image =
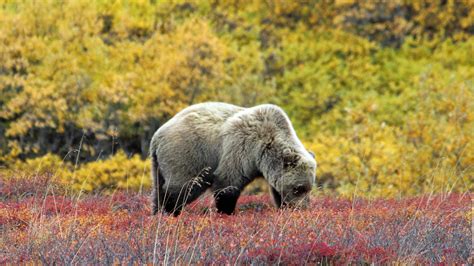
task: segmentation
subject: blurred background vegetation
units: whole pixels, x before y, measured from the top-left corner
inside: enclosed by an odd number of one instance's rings
[[[474,189],[474,122],[474,1],[401,1],[357,1],[345,0],[323,1],[265,1],[261,0],[197,1],[160,1],[156,0],[122,1],[18,1],[0,0],[0,171],[8,178],[48,172],[76,189],[92,192],[126,189],[138,190],[149,187],[149,164],[146,160],[150,138],[156,129],[185,106],[204,101],[223,101],[244,106],[266,103],[278,104],[288,112],[300,137],[315,154],[319,164],[317,182],[324,192],[346,195],[382,196],[395,197],[433,192],[466,191]]]

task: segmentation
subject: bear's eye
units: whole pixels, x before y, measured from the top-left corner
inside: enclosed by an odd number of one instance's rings
[[[298,159],[298,156],[294,155],[296,156],[292,156],[284,158],[283,163],[284,167],[287,168],[292,167],[296,167]]]
[[[285,161],[284,164],[284,168],[292,168],[296,167],[296,162],[289,161]]]

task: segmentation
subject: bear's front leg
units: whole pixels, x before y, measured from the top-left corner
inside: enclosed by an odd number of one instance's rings
[[[214,195],[216,206],[218,212],[228,214],[228,215],[233,214],[236,206],[237,201],[240,195],[241,190],[242,189],[236,186],[230,185],[217,184],[214,188]]]
[[[281,208],[283,206],[282,203],[282,199],[281,195],[275,188],[271,187],[271,195],[275,205],[277,208]]]

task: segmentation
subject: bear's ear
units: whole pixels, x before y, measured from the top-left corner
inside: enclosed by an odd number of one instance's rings
[[[315,156],[315,155],[312,151],[308,150],[307,150],[309,154],[313,157],[314,160]]]
[[[283,155],[286,156],[290,156],[292,152],[293,151],[289,148],[285,148],[283,151]]]

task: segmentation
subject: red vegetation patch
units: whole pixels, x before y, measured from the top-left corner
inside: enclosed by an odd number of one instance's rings
[[[267,196],[244,196],[239,201],[237,214],[232,216],[221,215],[215,212],[211,198],[207,197],[189,206],[182,215],[176,218],[165,215],[150,216],[148,196],[119,193],[112,196],[85,196],[79,197],[40,195],[18,198],[4,198],[0,203],[0,263],[36,262],[65,264],[74,263],[88,264],[105,263],[184,263],[293,264],[325,262],[330,263],[383,263],[394,262],[417,263],[467,263],[471,248],[470,215],[471,194],[457,194],[410,198],[401,200],[378,200],[370,201],[359,199],[352,200],[327,197],[314,197],[310,209],[302,211],[277,210],[272,207]]]

